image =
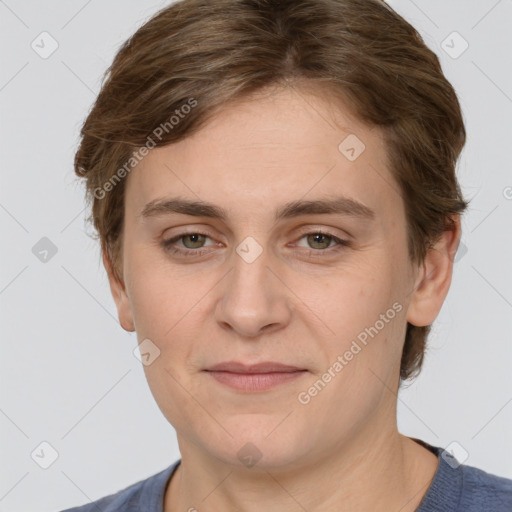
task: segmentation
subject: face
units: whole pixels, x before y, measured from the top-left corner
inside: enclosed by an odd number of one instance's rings
[[[338,108],[304,91],[283,89],[229,105],[193,136],[172,145],[152,150],[130,174],[126,187],[122,269],[124,285],[110,281],[123,328],[136,331],[138,340],[149,354],[144,370],[151,390],[163,414],[176,429],[181,446],[231,464],[242,465],[248,455],[258,460],[259,467],[273,467],[310,462],[367,437],[384,434],[394,423],[398,374],[407,320],[415,314],[411,302],[419,273],[408,259],[405,211],[390,171],[381,132],[361,124],[340,104]],[[301,372],[277,373],[270,377],[206,371],[221,363],[234,361],[247,365],[269,362],[296,367]],[[171,201],[205,202],[216,208],[197,210]]]

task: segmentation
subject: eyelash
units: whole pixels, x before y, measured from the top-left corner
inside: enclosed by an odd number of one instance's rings
[[[203,248],[189,249],[184,250],[173,247],[173,244],[185,237],[191,235],[199,235],[211,238],[208,234],[200,232],[190,232],[186,233],[182,233],[170,239],[162,241],[162,245],[164,249],[174,255],[189,257],[198,257],[209,251],[202,251]],[[302,234],[299,240],[310,235],[314,235],[318,234],[326,236],[336,243],[336,245],[326,249],[309,249],[310,253],[318,253],[318,257],[322,253],[330,253],[339,251],[346,247],[350,247],[352,243],[347,240],[342,239],[326,231],[318,230],[313,231]]]

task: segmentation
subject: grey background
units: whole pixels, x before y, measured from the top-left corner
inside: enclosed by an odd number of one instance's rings
[[[0,0],[0,36],[2,43],[0,78],[0,127],[1,161],[0,223],[3,235],[0,270],[1,344],[0,432],[1,436],[0,511],[54,511],[94,500],[162,470],[179,458],[175,433],[158,408],[148,388],[141,365],[132,352],[137,345],[135,333],[126,333],[119,325],[96,243],[87,234],[82,186],[71,171],[80,126],[100,87],[100,78],[121,43],[159,9],[170,2],[134,1],[33,1]],[[435,325],[421,377],[399,394],[399,427],[403,433],[445,448],[454,441],[470,454],[464,462],[512,479],[512,391],[511,387],[512,253],[511,230],[512,204],[511,140],[512,88],[512,1],[395,0],[388,2],[421,32],[427,44],[440,56],[444,72],[457,90],[464,112],[469,137],[457,170],[466,196],[474,200],[463,222],[463,249],[459,252],[451,290]],[[58,42],[58,50],[44,59],[30,45],[41,44],[43,30]],[[463,47],[454,30],[470,44],[465,52],[453,59],[443,48],[443,40],[458,54]],[[46,470],[39,466],[50,461],[51,450],[41,442],[48,442],[59,456]],[[57,253],[37,253],[51,240]],[[44,39],[44,49],[51,48],[49,39]]]

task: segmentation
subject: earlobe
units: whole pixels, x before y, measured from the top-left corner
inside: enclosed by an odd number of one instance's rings
[[[453,272],[453,262],[460,240],[460,216],[453,216],[453,228],[443,232],[436,244],[429,250],[420,268],[410,303],[407,313],[407,321],[416,326],[426,326],[432,324],[439,313],[449,290]]]
[[[108,278],[111,292],[117,308],[119,321],[120,324],[123,329],[129,332],[134,332],[135,330],[131,308],[131,304],[127,295],[125,286],[114,273],[112,263],[110,258],[106,252],[102,250],[102,257]]]

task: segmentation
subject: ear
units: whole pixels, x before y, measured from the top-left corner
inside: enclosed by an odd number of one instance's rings
[[[111,292],[117,308],[119,321],[122,328],[130,332],[136,331],[135,330],[130,301],[126,293],[125,285],[117,277],[114,273],[111,260],[108,254],[103,249],[102,254],[103,262],[107,273]]]
[[[410,304],[407,313],[407,321],[416,326],[426,326],[431,324],[438,315],[448,292],[451,283],[455,254],[459,245],[461,233],[460,222],[460,217],[457,215],[452,217],[453,223],[453,229],[444,231],[438,241],[428,252],[423,263],[421,264]]]

